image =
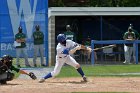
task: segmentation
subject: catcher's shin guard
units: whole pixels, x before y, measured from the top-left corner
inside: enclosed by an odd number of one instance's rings
[[[0,85],[2,85],[7,84],[6,80],[0,80]]]
[[[5,80],[7,80],[7,73],[6,72],[1,74],[0,75],[0,81]]]
[[[7,81],[10,81],[14,79],[14,74],[10,72],[8,72],[7,75]]]

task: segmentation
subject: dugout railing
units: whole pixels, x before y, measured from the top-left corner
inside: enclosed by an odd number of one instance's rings
[[[136,61],[136,64],[138,64],[138,45],[140,42],[140,40],[129,41],[123,40],[103,40],[99,41],[95,40],[91,40],[91,48],[94,49],[95,47],[95,45],[103,45],[107,44],[105,45],[110,44],[116,44],[116,48],[117,46],[117,44],[133,44],[135,49],[135,55],[136,59],[135,57]],[[92,50],[91,57],[91,64],[94,65],[95,63],[94,57],[94,53]]]

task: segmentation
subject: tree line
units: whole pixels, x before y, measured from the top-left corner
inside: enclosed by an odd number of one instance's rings
[[[49,7],[140,7],[140,0],[49,0],[48,3],[49,3]]]

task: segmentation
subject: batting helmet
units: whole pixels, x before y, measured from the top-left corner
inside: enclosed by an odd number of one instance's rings
[[[65,41],[66,39],[65,35],[63,34],[59,34],[57,37],[57,41],[61,43]]]
[[[12,61],[13,59],[14,58],[9,55],[3,55],[2,60]]]

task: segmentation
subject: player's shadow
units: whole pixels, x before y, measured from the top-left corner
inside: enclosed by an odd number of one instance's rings
[[[1,86],[10,86],[8,85],[12,86],[10,85],[14,86],[18,85],[22,85],[22,84],[10,83],[6,83],[8,84],[4,84],[0,85]]]
[[[52,83],[66,83],[79,84],[86,84],[88,82],[80,81],[60,81],[56,82],[49,82]]]
[[[84,84],[88,82],[80,81],[81,82],[74,81],[70,81],[67,83],[79,84]]]

